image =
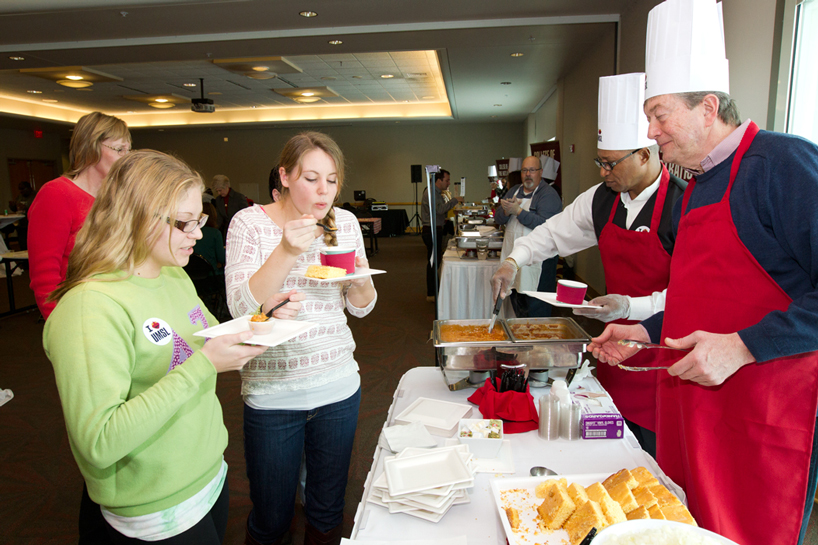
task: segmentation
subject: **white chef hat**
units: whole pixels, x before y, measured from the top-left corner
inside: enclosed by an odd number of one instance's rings
[[[666,0],[651,10],[648,19],[646,53],[646,99],[663,94],[709,91],[729,92],[729,72],[725,49],[721,3],[714,0]]]
[[[632,150],[651,146],[655,142],[648,138],[648,122],[643,110],[645,90],[645,73],[632,73],[614,76],[600,77],[599,82],[598,115],[598,149],[609,150]]]
[[[549,180],[555,180],[557,175],[558,170],[560,165],[560,162],[547,155],[544,154],[540,156],[540,162],[543,169],[542,177]]]

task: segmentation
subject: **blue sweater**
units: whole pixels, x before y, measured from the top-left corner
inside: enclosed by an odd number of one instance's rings
[[[765,131],[760,131],[743,158],[730,197],[731,212],[740,239],[763,268],[793,301],[786,312],[775,311],[768,314],[758,323],[737,333],[758,362],[818,350],[818,216],[818,145],[795,136]],[[727,187],[734,154],[707,172],[696,177],[697,183],[689,199],[688,210],[716,203],[723,197]],[[663,317],[662,312],[643,322],[654,342],[659,342]],[[677,233],[681,212],[682,198],[674,206],[673,229]],[[752,293],[744,293],[744,297],[753,297]]]

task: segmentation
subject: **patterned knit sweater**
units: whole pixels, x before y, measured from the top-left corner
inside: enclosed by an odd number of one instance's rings
[[[344,313],[345,308],[355,317],[365,317],[375,306],[377,295],[366,308],[356,308],[346,298],[347,282],[320,282],[303,277],[309,265],[320,264],[320,249],[326,247],[322,236],[312,243],[309,249],[298,257],[281,290],[287,292],[294,288],[307,295],[297,319],[316,323],[320,325],[288,341],[270,349],[246,365],[242,372],[242,395],[271,394],[321,386],[357,372],[358,368],[353,356],[355,344]],[[255,312],[259,306],[249,289],[249,279],[269,257],[283,237],[283,229],[272,221],[259,205],[238,212],[231,223],[227,237],[227,262],[225,271],[228,305],[233,316],[242,316]],[[364,242],[357,219],[349,212],[335,207],[338,245],[355,247],[357,256],[365,257]]]

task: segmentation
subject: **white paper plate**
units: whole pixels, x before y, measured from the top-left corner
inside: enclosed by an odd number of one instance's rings
[[[481,458],[475,457],[472,462],[474,466],[475,473],[515,473],[511,441],[504,439],[500,450],[495,458]],[[458,443],[458,438],[451,438],[446,440],[446,445]]]
[[[384,471],[387,477],[388,489],[390,496],[396,496],[464,482],[473,481],[473,475],[458,453],[452,450],[434,450],[427,454],[400,459],[384,460]]]
[[[293,276],[303,277],[315,282],[322,283],[343,282],[356,279],[363,278],[379,274],[384,274],[388,271],[368,268],[356,268],[356,272],[342,277],[326,279],[322,279],[307,277],[303,274],[294,274]]]
[[[601,306],[595,305],[590,305],[588,301],[583,301],[582,305],[564,303],[556,300],[556,293],[550,292],[522,291],[521,293],[528,296],[536,298],[557,307],[574,308],[602,308]]]
[[[431,434],[450,437],[454,434],[461,418],[468,418],[472,410],[472,406],[420,397],[394,419],[396,423],[406,423],[419,422],[425,425]]]
[[[498,478],[491,480],[491,488],[497,510],[510,545],[530,545],[535,542],[542,545],[561,545],[564,541],[569,543],[567,531],[559,530],[547,535],[540,533],[535,519],[537,514],[536,506],[541,504],[543,500],[536,497],[535,490],[537,485],[545,481],[566,477],[569,483],[575,482],[584,486],[589,486],[596,482],[601,482],[608,477],[609,474],[563,475],[544,477]],[[521,524],[516,532],[511,529],[504,507],[513,507],[517,509],[521,520]],[[513,493],[506,492],[513,490]]]
[[[282,320],[271,318],[274,324],[272,333],[262,335],[255,335],[244,344],[249,344],[272,347],[278,345],[318,326],[317,323],[294,320]],[[249,321],[252,316],[248,315],[234,319],[207,329],[195,332],[194,336],[209,338],[238,333],[250,330]]]
[[[632,535],[636,537],[647,532],[664,527],[678,529],[690,536],[702,537],[706,537],[711,539],[717,543],[725,545],[737,545],[735,542],[715,533],[705,529],[677,522],[662,520],[636,520],[620,523],[607,527],[596,536],[593,540],[593,545],[603,545],[607,543],[615,537]]]

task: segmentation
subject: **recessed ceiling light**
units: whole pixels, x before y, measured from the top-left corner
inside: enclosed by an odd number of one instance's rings
[[[311,103],[316,102],[320,100],[320,97],[307,97],[301,96],[299,97],[292,97],[293,100],[300,103]]]
[[[337,40],[332,40],[328,41],[329,44],[334,45],[339,45],[343,44],[343,40],[339,40],[335,39]]]
[[[80,89],[90,87],[94,84],[88,81],[79,81],[67,79],[62,80],[57,80],[57,83],[63,86],[75,89]]]
[[[277,73],[268,71],[251,71],[244,74],[248,78],[256,80],[264,80],[273,79],[277,77]]]
[[[167,102],[160,102],[161,99],[157,99],[157,101],[155,102],[149,103],[149,106],[160,109],[172,108],[175,107],[175,104]]]
[[[332,81],[337,80],[337,78],[332,76],[325,76],[320,78],[321,80]]]
[[[353,75],[352,78],[355,79],[363,79],[363,76],[357,75]]]
[[[165,103],[168,102],[168,99],[164,98],[159,98],[155,99],[155,102],[161,103]]]
[[[35,90],[27,90],[27,93],[34,94],[41,94],[42,92],[43,91]]]
[[[503,105],[501,104],[494,104],[494,107],[500,107]]]
[[[24,61],[25,59],[24,57],[18,56],[10,56],[9,58],[10,60],[19,61]]]
[[[80,75],[67,75],[66,78],[67,79],[74,81],[77,81],[85,79]]]
[[[51,103],[56,103],[59,101],[55,99],[42,99],[42,102]]]
[[[195,87],[198,85],[195,83],[183,83],[183,86],[186,87]]]
[[[301,11],[299,14],[300,16],[308,18],[316,17],[318,15],[316,12],[312,11]]]
[[[316,94],[313,92],[303,92],[302,94],[301,92],[301,96],[308,97],[314,96]]]
[[[74,89],[77,91],[93,91],[93,89],[89,87],[87,88],[80,88]]]
[[[501,82],[501,85],[511,85],[512,83],[513,82],[504,81],[506,82]]]
[[[383,74],[379,77],[386,79],[394,78],[394,75],[392,74]]]
[[[521,57],[525,54],[524,53],[518,52],[514,53],[513,53],[509,56],[516,57]]]
[[[267,66],[260,65],[258,66],[253,66],[252,69],[254,71],[260,72],[264,72],[269,70],[269,67]]]

